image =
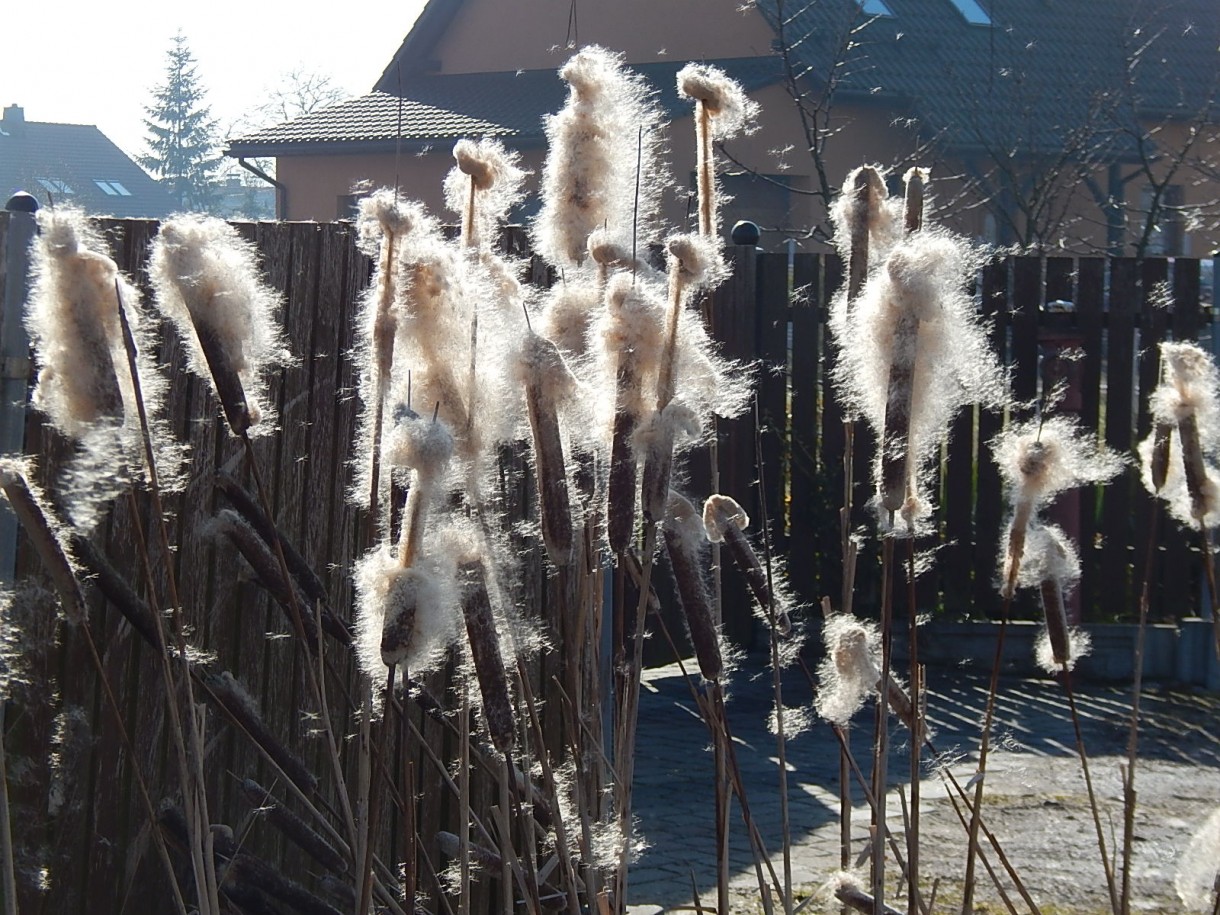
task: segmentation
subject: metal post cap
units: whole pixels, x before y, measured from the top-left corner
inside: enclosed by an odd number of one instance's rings
[[[6,211],[15,212],[35,213],[39,208],[39,204],[36,198],[27,192],[21,191],[10,197],[6,204]]]
[[[758,225],[750,221],[742,220],[735,223],[731,231],[731,240],[736,245],[748,245],[757,246],[761,237],[761,231]]]

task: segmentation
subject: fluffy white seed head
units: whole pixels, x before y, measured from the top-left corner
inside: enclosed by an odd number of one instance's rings
[[[715,287],[728,275],[728,268],[721,256],[720,240],[696,234],[687,233],[672,236],[667,240],[666,245],[671,264],[675,263],[679,266],[681,279],[688,291],[705,287]]]
[[[1099,442],[1095,434],[1089,434],[1074,417],[1054,415],[1041,422],[1037,420],[1012,424],[992,442],[992,450],[1013,504],[1028,503],[1034,511],[1052,501],[1059,493],[1082,485],[1106,482],[1118,474],[1127,464],[1123,458]]]
[[[819,687],[815,703],[818,713],[827,720],[842,726],[862,707],[869,695],[875,691],[880,674],[881,636],[874,624],[860,620],[848,614],[835,614],[827,617],[823,629],[823,638],[827,653],[818,670]]]
[[[884,268],[872,273],[845,320],[844,330],[837,339],[842,353],[833,378],[848,413],[863,416],[880,437],[885,423],[890,377],[896,354],[914,352],[910,397],[910,441],[916,485],[915,499],[927,509],[922,482],[929,459],[948,435],[950,420],[959,408],[973,402],[996,408],[1008,401],[1006,377],[990,347],[984,327],[965,291],[967,280],[979,263],[965,240],[929,228],[903,239],[893,250]]]
[[[1068,536],[1059,526],[1036,520],[1027,528],[1025,545],[1016,583],[1017,587],[1026,588],[1038,587],[1044,580],[1057,580],[1066,593],[1078,582],[1081,574],[1079,557],[1075,547]],[[1005,528],[1000,547],[1001,567],[1001,582],[1007,579],[1006,559],[1008,555],[1011,526],[1010,522]]]
[[[667,183],[661,163],[661,116],[651,88],[640,77],[624,68],[621,57],[595,45],[579,50],[559,72],[571,89],[563,110],[545,120],[549,147],[542,178],[542,208],[534,225],[535,249],[551,264],[567,266],[579,264],[587,257],[589,237],[600,227],[621,251],[631,251],[633,225],[639,228],[641,238],[651,238],[659,207],[660,195]],[[638,199],[636,192],[637,168],[640,176]]]
[[[721,494],[713,494],[704,502],[703,517],[707,538],[713,542],[723,542],[726,528],[731,523],[743,531],[749,527],[750,519],[747,513],[732,497]]]
[[[576,392],[578,384],[559,346],[539,334],[529,331],[524,336],[517,363],[518,377],[523,384],[537,390],[542,398],[553,407],[563,404]]]
[[[403,408],[400,416],[394,417],[389,425],[384,442],[382,455],[383,461],[387,466],[409,468],[416,471],[420,479],[432,482],[440,480],[443,476],[454,450],[454,439],[446,424],[441,421],[421,416]]]
[[[1051,637],[1046,628],[1041,629],[1035,639],[1034,646],[1035,660],[1039,667],[1048,674],[1055,675],[1061,672],[1065,667],[1069,671],[1074,670],[1077,661],[1091,653],[1092,646],[1090,633],[1078,628],[1068,627],[1067,632],[1068,653],[1063,663],[1056,660]]]
[[[680,97],[701,103],[711,116],[712,134],[714,139],[723,140],[751,130],[759,111],[759,106],[747,96],[741,85],[719,69],[711,65],[689,63],[677,73],[677,86]]]
[[[393,188],[381,188],[368,196],[361,199],[356,223],[361,249],[371,256],[377,256],[387,238],[399,239],[418,230],[429,231],[433,228],[431,220],[418,202],[403,199]]]
[[[602,299],[593,283],[568,283],[555,285],[550,292],[542,318],[538,326],[541,334],[552,341],[564,352],[570,356],[581,357],[587,353],[589,331],[596,318]]]
[[[40,233],[32,247],[33,284],[26,305],[25,322],[34,350],[38,374],[32,400],[56,429],[79,444],[76,455],[67,463],[60,489],[76,526],[91,529],[106,503],[134,477],[147,472],[134,384],[119,317],[120,298],[135,345],[140,394],[149,421],[162,490],[173,491],[183,486],[182,468],[185,451],[166,428],[162,411],[168,382],[154,363],[155,341],[138,293],[106,253],[106,245],[82,211],[68,206],[39,212]]]
[[[1171,514],[1184,525],[1214,527],[1220,524],[1220,373],[1210,355],[1194,343],[1163,342],[1161,346],[1161,380],[1148,401],[1154,422],[1154,431],[1139,447],[1143,483],[1148,491],[1164,499]],[[1156,426],[1163,424],[1172,428],[1169,440],[1169,457],[1164,484],[1158,491],[1154,482],[1153,463]],[[1190,457],[1186,453],[1182,436],[1183,423],[1197,432],[1198,453],[1194,458],[1202,462],[1202,479],[1198,480],[1199,500],[1191,493],[1185,463]]]
[[[488,249],[494,243],[499,226],[513,206],[523,198],[523,182],[528,173],[519,166],[519,153],[505,147],[499,140],[485,138],[479,141],[459,140],[452,151],[457,165],[449,173],[445,181],[446,204],[455,214],[464,215],[470,203],[470,190],[474,187],[474,238],[466,240],[468,245]]]
[[[442,550],[427,551],[410,568],[404,569],[390,546],[382,545],[368,553],[357,563],[354,574],[356,593],[356,651],[360,667],[374,685],[386,682],[388,667],[382,652],[382,638],[387,619],[392,621],[405,613],[414,613],[412,635],[401,657],[413,677],[431,670],[443,659],[445,649],[456,635],[460,609],[454,559]]]
[[[199,339],[199,332],[212,334],[241,382],[254,432],[273,426],[273,410],[267,399],[264,374],[272,368],[289,364],[291,358],[274,315],[279,305],[278,296],[261,280],[253,247],[242,239],[233,227],[218,218],[182,214],[163,223],[148,264],[159,311],[175,325],[189,352],[191,371],[215,384]]]

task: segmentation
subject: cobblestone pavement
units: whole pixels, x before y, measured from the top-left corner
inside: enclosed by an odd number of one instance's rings
[[[1052,680],[1004,679],[997,708],[996,748],[989,760],[985,814],[1033,898],[1058,913],[1108,911],[1105,884],[1063,687]],[[649,845],[631,872],[628,899],[642,913],[691,905],[693,885],[706,905],[715,905],[715,836],[710,741],[690,689],[677,664],[646,671],[640,709],[634,805],[640,834]],[[1220,697],[1152,687],[1145,692],[1141,733],[1136,854],[1133,870],[1135,911],[1182,911],[1173,894],[1174,869],[1192,833],[1220,803]],[[838,868],[838,749],[830,727],[819,721],[787,744],[792,881],[807,891]],[[771,676],[760,660],[751,658],[734,674],[727,715],[751,808],[778,873],[782,875],[782,829],[776,740],[767,727],[773,706]],[[1122,833],[1120,765],[1124,760],[1130,705],[1129,688],[1079,684],[1075,696],[1108,842]],[[987,677],[978,671],[929,670],[927,708],[939,757],[964,785],[975,772],[978,735],[987,693]],[[938,876],[942,901],[959,892],[966,839],[930,759],[923,765],[921,866],[926,894]],[[734,804],[731,829],[732,882],[738,901],[757,897],[757,880],[739,810]],[[904,730],[895,730],[889,766],[890,830],[902,833],[899,786],[909,795],[909,748]],[[804,673],[791,669],[783,675],[784,705],[809,708],[812,690]],[[862,712],[851,745],[866,772],[870,755],[871,716]],[[859,789],[854,792],[854,853],[867,846],[868,813]],[[996,899],[994,888],[980,882],[979,899]],[[1010,888],[1018,912],[1027,908]]]

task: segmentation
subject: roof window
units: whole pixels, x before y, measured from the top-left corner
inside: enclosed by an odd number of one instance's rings
[[[991,18],[979,3],[975,0],[950,0],[968,23],[982,25],[991,25]]]
[[[860,4],[861,10],[866,14],[873,16],[893,17],[894,14],[887,4],[882,0],[863,0]]]
[[[47,191],[52,193],[69,194],[75,193],[73,189],[64,181],[56,178],[42,177],[36,177],[36,181]]]
[[[120,183],[114,180],[104,180],[94,179],[94,183],[108,196],[131,196],[131,192]]]

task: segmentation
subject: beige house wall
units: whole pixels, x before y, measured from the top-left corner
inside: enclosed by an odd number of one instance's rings
[[[689,60],[770,55],[774,34],[756,9],[739,10],[739,0],[618,0],[606,3],[578,4],[574,35],[568,32],[573,6],[570,0],[467,0],[433,52],[442,73],[488,72],[559,67],[569,55],[568,41],[576,41],[580,45],[597,44],[623,53],[629,62],[648,62],[660,59]]]

